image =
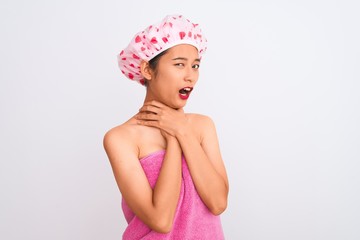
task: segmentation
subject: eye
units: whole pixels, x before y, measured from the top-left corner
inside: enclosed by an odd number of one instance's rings
[[[180,67],[184,67],[185,66],[184,63],[177,63],[173,65]]]
[[[197,69],[199,69],[200,65],[198,64],[196,64],[192,66],[192,68]]]

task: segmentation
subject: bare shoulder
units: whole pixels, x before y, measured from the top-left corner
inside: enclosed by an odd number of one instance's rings
[[[187,115],[189,118],[194,127],[206,130],[209,128],[214,128],[215,126],[213,121],[211,118],[211,117],[205,115],[192,113],[188,113]]]
[[[134,132],[132,128],[126,123],[123,124],[112,128],[105,133],[104,138],[104,144],[109,144],[107,143],[111,142],[127,141],[132,140],[131,139],[134,134]]]
[[[200,142],[203,143],[205,139],[209,138],[210,135],[213,139],[215,135],[216,137],[216,130],[215,125],[212,119],[208,116],[200,114],[196,114],[192,113],[191,114],[187,114],[187,115],[196,134],[197,135]]]
[[[138,151],[136,143],[137,132],[136,129],[132,123],[127,122],[123,124],[115,127],[107,131],[104,136],[103,141],[103,145],[105,150],[109,156],[110,160],[114,159],[111,157],[112,153],[118,153],[116,154],[128,152],[129,153],[137,154]]]

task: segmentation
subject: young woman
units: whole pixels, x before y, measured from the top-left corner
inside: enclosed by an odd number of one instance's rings
[[[137,81],[147,88],[144,103],[137,114],[121,125],[109,130],[104,136],[104,146],[112,167],[115,177],[123,198],[122,207],[128,225],[123,235],[123,239],[224,239],[219,215],[227,208],[228,179],[220,151],[214,122],[207,116],[196,114],[185,113],[183,109],[198,80],[201,57],[206,49],[206,41],[198,25],[192,23],[182,15],[170,15],[158,23],[150,26],[135,36],[128,46],[118,56],[119,66],[125,76],[132,80]]]

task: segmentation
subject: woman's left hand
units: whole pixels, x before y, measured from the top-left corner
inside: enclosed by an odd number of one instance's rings
[[[153,100],[154,101],[147,102],[139,109],[139,113],[136,116],[137,122],[141,125],[159,128],[172,136],[176,137],[180,134],[184,134],[186,132],[190,130],[190,124],[188,123],[188,119],[184,113],[183,109],[173,109],[157,101]]]

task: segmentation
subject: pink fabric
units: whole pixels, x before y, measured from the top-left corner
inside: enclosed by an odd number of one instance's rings
[[[144,30],[135,34],[135,35],[127,47],[117,56],[119,68],[126,77],[144,85],[144,78],[141,74],[140,67],[141,60],[149,61],[150,60],[162,52],[176,45],[183,44],[189,44],[195,46],[198,50],[200,59],[207,48],[207,40],[203,35],[199,25],[193,23],[182,15],[168,15],[163,20],[158,23],[151,25]]]
[[[174,223],[172,231],[166,234],[157,233],[148,227],[131,211],[124,200],[122,202],[122,206],[125,217],[128,223],[128,225],[123,235],[123,240],[150,240],[168,239],[177,240],[186,240],[195,239],[199,240],[203,239],[210,240],[220,240],[224,239],[220,218],[220,217],[212,214],[204,204],[197,193],[184,157],[182,159],[182,177],[181,190],[178,205],[176,211]],[[165,150],[161,150],[147,156],[140,160],[142,166],[152,188],[155,186],[165,154]]]

